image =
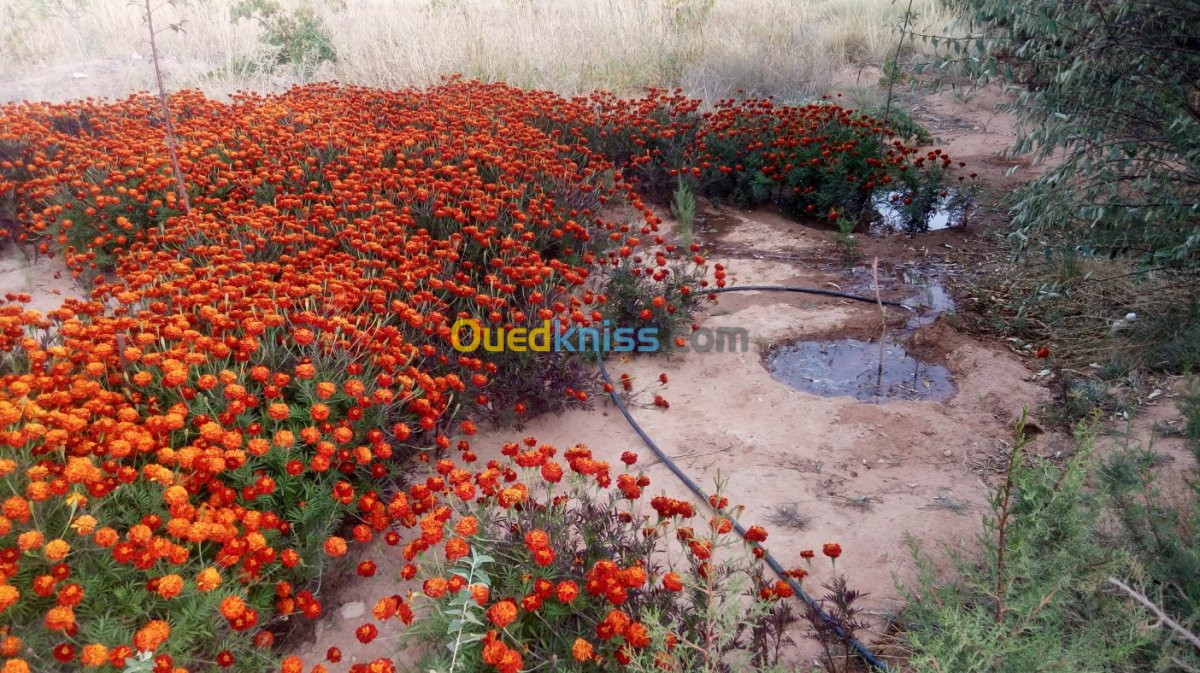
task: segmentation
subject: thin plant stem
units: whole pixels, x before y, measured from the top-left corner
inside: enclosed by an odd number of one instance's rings
[[[151,0],[145,0],[145,9],[152,59],[158,91],[158,97],[163,116],[168,152],[176,184],[176,190],[185,214],[190,216],[190,202],[186,191],[185,182],[179,159],[178,145],[170,112],[160,64],[153,19],[153,11],[151,5]]]
[[[882,301],[878,270],[878,265],[879,259],[875,256],[872,266],[874,290],[881,321],[881,332],[878,363],[877,370],[877,387],[881,387],[882,383],[882,375],[887,334],[886,314]]]
[[[999,625],[1002,621],[1005,608],[1004,591],[1004,586],[1006,582],[1006,533],[1010,510],[1010,504],[1013,487],[1013,474],[1017,463],[1020,459],[1025,440],[1024,434],[1025,414],[1023,413],[1017,427],[1013,448],[1010,453],[1004,485],[1001,492],[997,522],[997,544],[995,621]]]
[[[893,71],[888,74],[888,88],[884,113],[882,121],[885,126],[888,122],[893,98],[893,91],[897,73],[899,66],[899,58],[901,49],[906,36],[912,13],[912,0],[909,0],[904,16],[899,39],[893,56],[892,63]]]

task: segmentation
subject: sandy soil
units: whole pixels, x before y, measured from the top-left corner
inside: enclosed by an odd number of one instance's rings
[[[59,308],[66,298],[85,298],[82,290],[74,281],[60,259],[43,257],[35,259],[10,242],[0,245],[0,297],[8,293],[30,295],[31,302],[26,306],[44,313]]]

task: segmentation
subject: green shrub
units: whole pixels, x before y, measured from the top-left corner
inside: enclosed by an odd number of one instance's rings
[[[674,193],[670,211],[679,224],[681,237],[684,244],[690,246],[694,239],[694,227],[696,204],[694,193],[685,181],[680,179]]]
[[[1104,460],[1099,473],[1100,483],[1111,501],[1112,509],[1118,524],[1114,539],[1134,557],[1145,575],[1139,579],[1146,596],[1184,626],[1194,631],[1200,626],[1200,469],[1195,462],[1185,471],[1182,486],[1169,477],[1164,482],[1161,456],[1150,447],[1130,447]],[[1184,438],[1196,459],[1200,464],[1200,385],[1193,381],[1179,400],[1178,406],[1185,419]],[[1164,632],[1161,661],[1188,662],[1187,666],[1179,664],[1183,670],[1200,666],[1200,652]]]
[[[1141,621],[1120,596],[1113,596],[1107,578],[1127,576],[1139,568],[1127,552],[1100,539],[1102,498],[1087,489],[1094,435],[1083,428],[1077,436],[1077,452],[1062,464],[1026,456],[1023,432],[1019,426],[1003,484],[992,500],[992,514],[984,519],[979,558],[948,549],[958,577],[951,579],[941,577],[932,559],[913,546],[919,569],[917,585],[908,595],[910,602],[903,614],[914,670],[994,673],[1146,671],[1154,658],[1157,636],[1138,627]]]
[[[900,138],[922,145],[934,143],[934,138],[928,130],[894,101],[890,110],[886,110],[886,106],[881,103],[858,107],[858,112],[864,116],[882,119],[887,111],[887,125]]]
[[[304,4],[293,12],[288,12],[275,0],[240,0],[235,4],[232,16],[234,20],[243,18],[254,19],[263,30],[262,41],[271,48],[275,65],[312,66],[325,62],[336,62],[337,54],[332,45],[331,36],[323,22],[311,7]]]
[[[1014,151],[1054,160],[1045,173],[1017,194],[1013,208],[1014,239],[1023,246],[1051,244],[1064,254],[1130,256],[1147,266],[1171,268],[1192,273],[1200,269],[1200,234],[1196,230],[1200,189],[1200,101],[1194,75],[1200,68],[1200,44],[1194,37],[1200,10],[1188,0],[1118,0],[1100,3],[1047,0],[948,0],[947,4],[963,13],[972,36],[943,43],[935,38],[934,45],[946,47],[940,64],[985,83],[999,80],[1016,85],[1016,97],[1008,108],[1021,117]]]

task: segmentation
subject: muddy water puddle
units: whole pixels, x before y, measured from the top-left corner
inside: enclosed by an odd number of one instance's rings
[[[883,403],[899,400],[908,401],[921,400],[942,401],[955,394],[949,370],[942,366],[923,362],[910,356],[900,344],[885,342],[880,369],[880,344],[856,339],[787,342],[771,347],[764,357],[764,363],[773,378],[796,389],[825,397],[853,397],[861,401]]]
[[[947,285],[957,272],[952,265],[935,260],[902,266],[880,261],[879,280],[885,298],[895,297],[912,313],[904,328],[904,332],[910,332],[933,323],[940,314],[953,311],[956,305]],[[859,266],[850,271],[853,280],[844,286],[846,291],[874,297],[875,285],[870,266]],[[903,292],[902,296],[896,297],[897,292]]]
[[[905,328],[910,331],[932,324],[941,313],[955,310],[955,301],[943,282],[943,276],[951,273],[949,267],[939,264],[928,264],[901,268],[899,273],[903,284],[916,290],[916,294],[901,303],[914,309],[915,313],[907,322]]]
[[[924,231],[935,231],[964,225],[970,205],[970,200],[953,188],[949,188],[936,197],[925,216],[914,221],[906,212],[905,194],[897,191],[879,191],[872,197],[871,204],[880,217],[870,226],[870,234],[876,236],[897,233],[914,233]]]

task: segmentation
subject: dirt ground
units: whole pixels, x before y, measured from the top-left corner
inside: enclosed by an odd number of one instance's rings
[[[790,293],[740,292],[726,294],[695,317],[703,328],[744,327],[752,337],[748,350],[634,357],[610,361],[612,376],[628,373],[636,381],[632,412],[645,431],[697,481],[707,486],[722,478],[732,503],[746,505],[743,523],[764,525],[771,532],[766,547],[785,565],[800,565],[799,551],[837,541],[845,551],[837,566],[866,597],[869,616],[893,615],[903,602],[898,586],[913,580],[915,568],[905,542],[911,537],[943,564],[946,547],[965,550],[975,546],[998,460],[1012,441],[1013,424],[1025,407],[1033,413],[1049,398],[1046,387],[1034,377],[1037,366],[1003,346],[955,329],[952,303],[934,302],[942,313],[929,313],[913,331],[909,312],[888,307],[890,336],[923,361],[949,369],[954,393],[944,401],[896,401],[880,404],[843,397],[819,397],[776,381],[763,365],[763,351],[774,343],[800,339],[879,338],[880,314],[875,305]],[[698,239],[710,249],[710,260],[728,266],[731,284],[779,284],[862,292],[871,290],[870,259],[879,257],[883,298],[912,299],[930,291],[907,282],[905,270],[924,269],[941,290],[952,287],[956,251],[987,244],[984,235],[1000,221],[1000,214],[980,206],[964,226],[914,237],[859,238],[860,262],[848,267],[831,230],[794,223],[769,210],[745,211],[706,207],[697,224]],[[998,192],[1031,177],[1038,168],[1006,160],[999,152],[1014,139],[1013,119],[994,110],[998,94],[986,91],[966,102],[952,94],[905,94],[905,108],[945,141],[939,144],[980,174],[979,182]],[[684,487],[650,453],[613,406],[602,398],[592,409],[534,418],[521,430],[484,430],[471,441],[483,461],[496,456],[502,443],[530,436],[564,449],[583,443],[614,465],[623,451],[637,451],[652,482],[647,495],[686,496]],[[341,647],[345,658],[332,671],[385,655],[414,662],[414,654],[397,657],[400,635],[392,619],[370,645],[359,645],[353,634],[378,598],[411,589],[397,582],[398,554],[381,547],[362,552],[381,564],[376,577],[346,582],[309,639],[295,646],[308,665],[323,661],[328,646]],[[31,263],[10,244],[0,260],[0,292],[28,292],[43,312],[79,292],[56,258]],[[1045,456],[1071,446],[1066,437],[1046,431],[1034,438],[1030,449]],[[819,563],[806,585],[817,594],[829,574]],[[650,404],[655,393],[671,402],[667,411]],[[660,386],[659,373],[667,373],[669,384]],[[1173,407],[1162,403],[1164,419]]]
[[[6,294],[29,294],[31,301],[27,306],[44,314],[49,311],[60,307],[64,300],[71,297],[83,298],[83,292],[71,277],[60,259],[43,257],[36,259],[32,256],[32,250],[25,251],[10,242],[4,242],[0,247],[0,297]]]

